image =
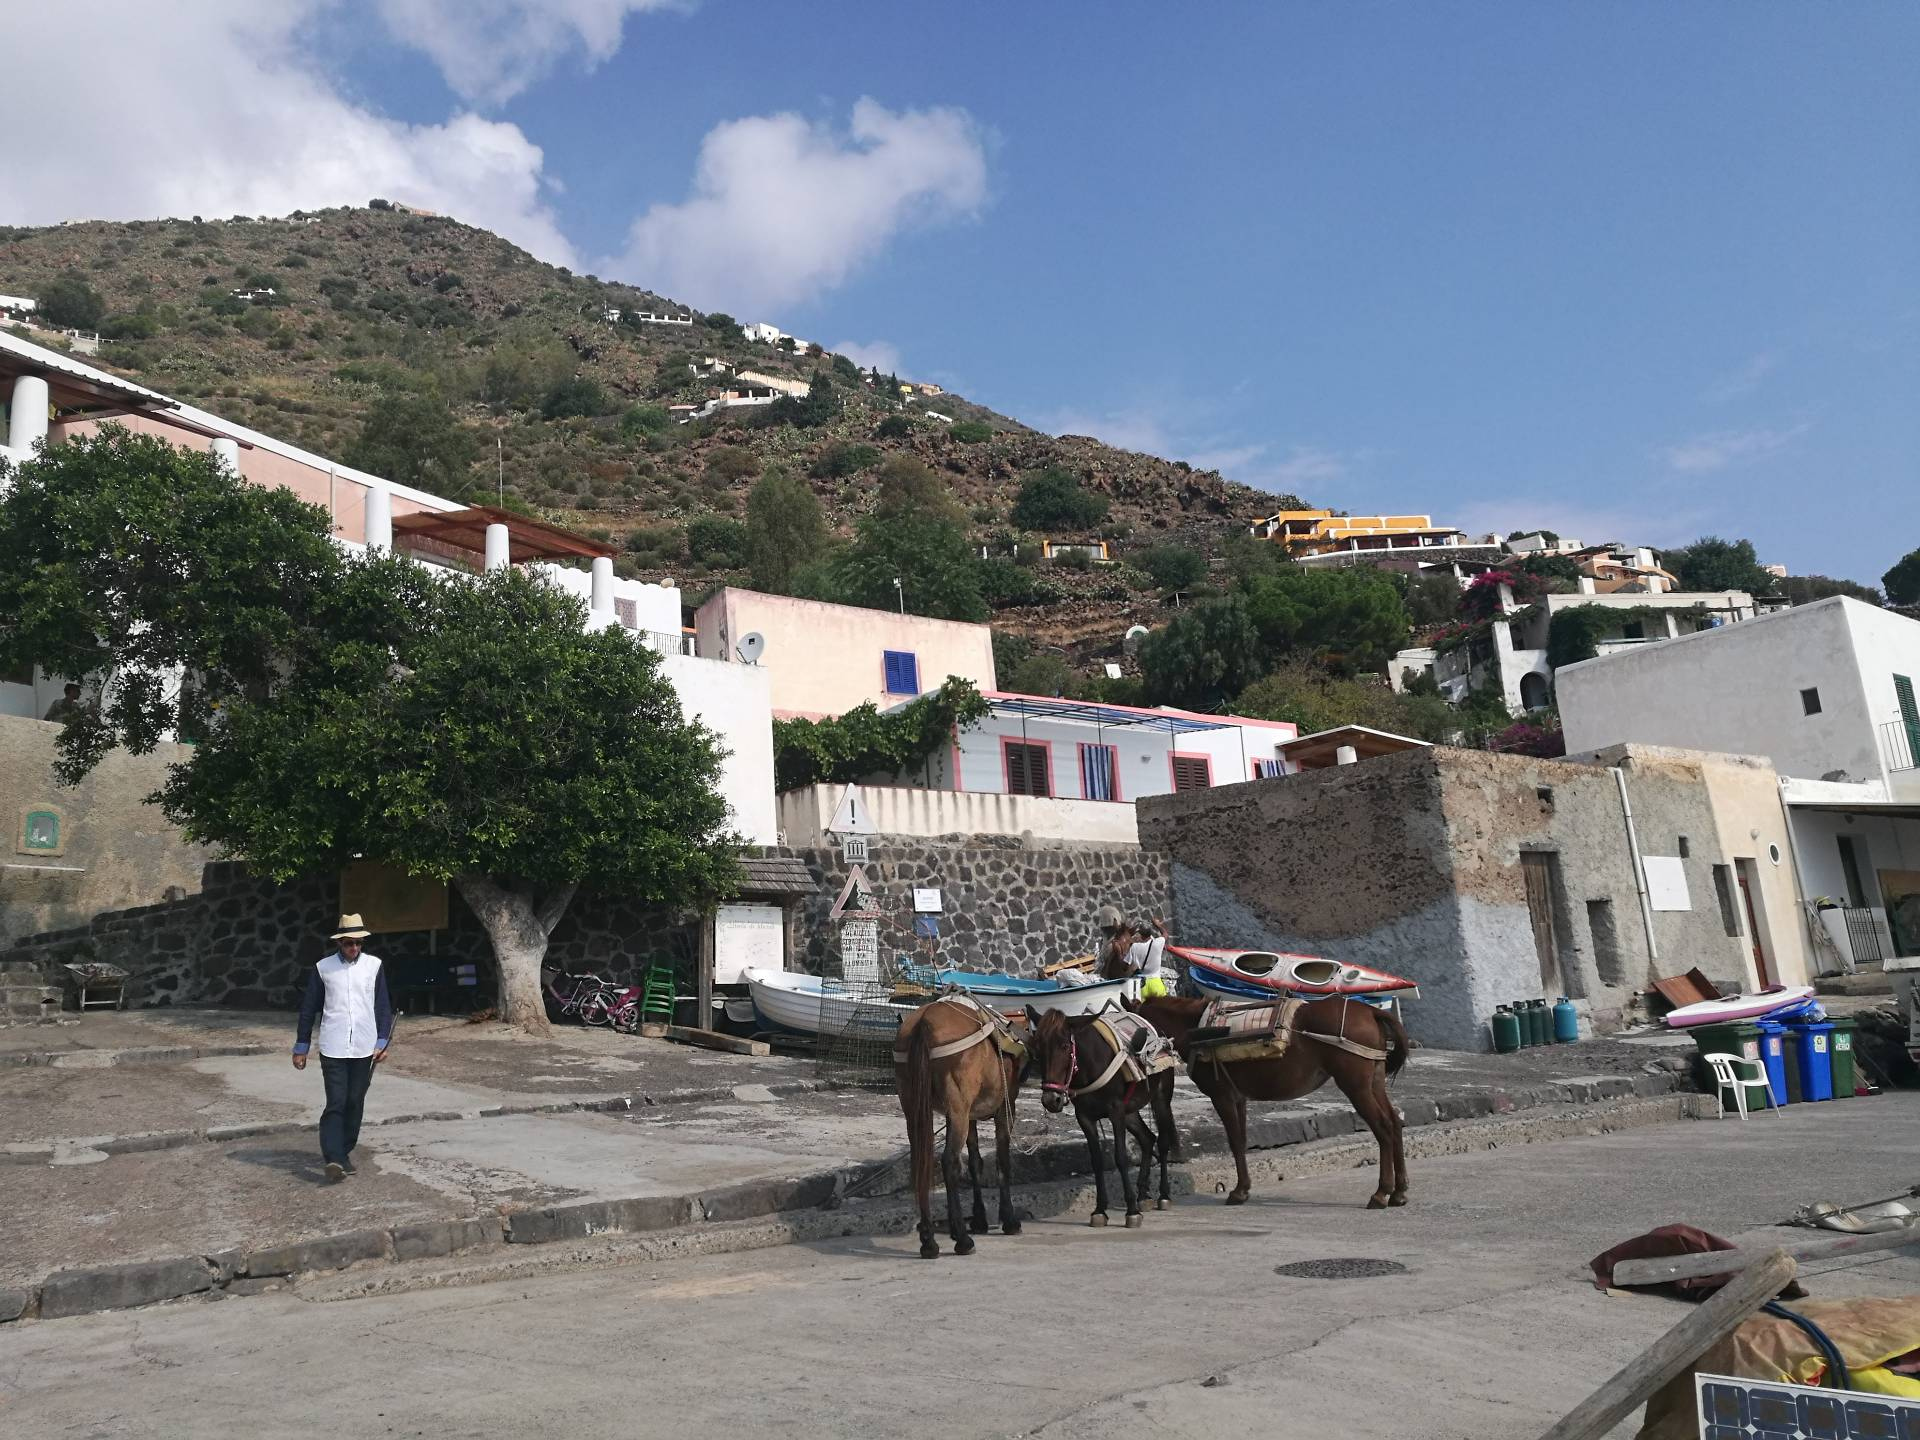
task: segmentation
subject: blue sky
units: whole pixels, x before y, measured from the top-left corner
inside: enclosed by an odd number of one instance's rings
[[[1767,561],[1869,581],[1920,540],[1920,107],[1920,8],[1909,5],[986,5],[967,7],[503,0],[267,0],[284,24],[234,49],[312,86],[300,135],[337,128],[342,175],[320,158],[274,184],[235,160],[229,185],[256,203],[376,184],[503,230],[551,257],[836,345],[850,341],[1020,419],[1220,466],[1230,476],[1352,511],[1423,511],[1476,531],[1546,524],[1583,538],[1677,544],[1704,532],[1751,536]],[[57,205],[114,214],[115,195],[55,189],[52,179],[1,220]],[[124,201],[139,207],[180,203],[179,189]]]

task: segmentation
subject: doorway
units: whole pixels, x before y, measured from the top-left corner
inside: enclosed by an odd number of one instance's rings
[[[1765,911],[1763,899],[1757,894],[1759,887],[1756,862],[1748,858],[1737,858],[1735,862],[1737,880],[1746,920],[1753,965],[1759,988],[1764,989],[1776,983],[1768,952],[1768,935],[1762,924]]]
[[[1543,852],[1521,852],[1521,862],[1530,924],[1539,965],[1543,993],[1550,996],[1561,992],[1560,969],[1553,916],[1554,870],[1557,856]]]

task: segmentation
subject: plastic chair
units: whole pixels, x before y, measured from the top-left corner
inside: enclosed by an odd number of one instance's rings
[[[1730,1053],[1709,1053],[1705,1058],[1716,1079],[1716,1099],[1719,1105],[1719,1118],[1724,1119],[1726,1111],[1723,1096],[1725,1090],[1732,1089],[1740,1118],[1744,1121],[1748,1116],[1747,1090],[1755,1088],[1765,1089],[1776,1115],[1781,1109],[1778,1099],[1773,1093],[1764,1063],[1758,1059]],[[1758,1078],[1745,1078],[1740,1071],[1749,1066]]]

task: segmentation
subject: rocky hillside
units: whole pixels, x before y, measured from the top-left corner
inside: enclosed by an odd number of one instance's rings
[[[687,526],[707,516],[738,518],[753,480],[770,463],[808,476],[833,525],[844,531],[871,500],[870,471],[891,453],[911,453],[937,469],[964,504],[982,541],[1006,539],[1013,499],[1024,476],[1049,467],[1066,469],[1111,503],[1100,529],[1120,554],[1171,541],[1206,551],[1277,499],[1178,463],[1073,436],[1053,438],[950,393],[905,400],[845,359],[746,341],[730,317],[696,315],[693,327],[638,323],[634,312],[693,313],[665,297],[544,264],[501,238],[442,217],[415,214],[381,205],[270,219],[87,222],[42,229],[0,229],[0,293],[63,297],[108,338],[95,362],[267,432],[351,462],[369,411],[400,396],[453,419],[436,490],[480,501],[504,494],[561,522],[631,543],[622,567],[632,574],[674,574],[693,592],[739,576],[727,554],[687,543]],[[1160,599],[1135,571],[1061,569],[1048,579],[1065,599],[995,619],[1080,658],[1110,651],[1124,625],[1157,613]],[[700,403],[721,388],[702,368],[710,362],[813,381],[831,397],[802,415],[737,409],[687,426],[669,422],[666,406]]]

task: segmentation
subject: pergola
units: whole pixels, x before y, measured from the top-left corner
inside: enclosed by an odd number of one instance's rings
[[[447,512],[425,511],[393,517],[392,526],[396,546],[406,541],[429,553],[440,553],[478,565],[485,560],[487,531],[493,526],[503,526],[507,534],[509,563],[516,565],[539,559],[610,558],[617,552],[611,545],[509,510],[494,507],[474,506]]]
[[[1295,770],[1326,768],[1340,763],[1339,752],[1349,746],[1358,760],[1418,748],[1431,748],[1428,742],[1359,725],[1347,725],[1295,738],[1275,748]]]

